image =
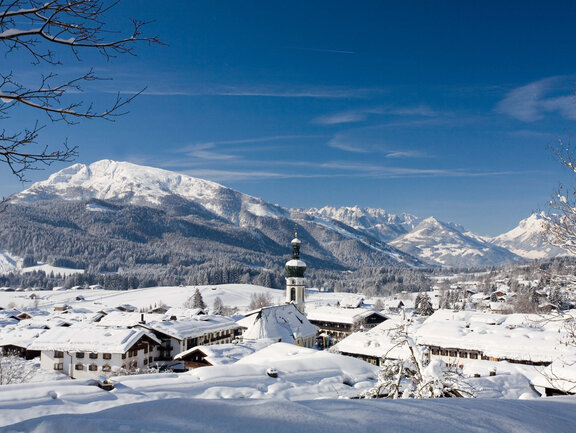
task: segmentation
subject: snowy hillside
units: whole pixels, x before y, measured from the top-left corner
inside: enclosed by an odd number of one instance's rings
[[[0,305],[4,306],[12,303],[23,308],[34,308],[51,309],[55,306],[64,304],[71,305],[77,310],[95,312],[107,308],[114,308],[121,305],[128,304],[139,309],[161,304],[174,308],[182,308],[187,300],[191,297],[198,288],[207,306],[212,307],[216,298],[220,298],[225,306],[238,308],[242,311],[247,310],[252,294],[265,294],[274,302],[281,301],[285,295],[283,291],[247,284],[229,284],[214,286],[178,286],[154,287],[131,290],[114,291],[97,289],[93,290],[36,291],[28,292],[8,292],[0,291]]]
[[[392,214],[383,209],[363,208],[357,206],[351,207],[340,207],[338,208],[327,206],[319,209],[315,208],[307,209],[305,212],[311,215],[330,218],[341,222],[349,226],[367,233],[384,242],[388,242],[412,230],[420,220],[418,217],[404,213],[399,215]]]
[[[441,222],[430,216],[421,222],[409,233],[398,238],[389,244],[407,253],[415,256],[434,264],[457,267],[466,266],[482,266],[495,265],[521,259],[504,248],[483,241],[478,237],[471,237],[456,229],[455,225],[449,225]]]
[[[564,250],[554,246],[549,243],[544,232],[543,223],[543,213],[534,213],[528,218],[523,220],[513,229],[492,239],[493,243],[509,250],[518,255],[527,259],[533,259],[552,258],[569,254]]]
[[[466,232],[461,226],[432,219],[422,220],[410,214],[395,215],[381,209],[350,207],[289,210],[212,182],[165,170],[128,163],[103,160],[89,165],[77,164],[55,173],[47,179],[12,197],[0,229],[0,247],[14,256],[27,254],[27,239],[36,238],[36,259],[49,265],[69,260],[78,268],[115,269],[137,261],[152,265],[163,265],[167,274],[174,275],[176,271],[165,267],[166,263],[207,263],[224,254],[230,267],[247,266],[241,273],[253,273],[253,269],[269,269],[283,265],[287,246],[296,227],[306,246],[303,251],[312,269],[341,269],[353,270],[368,267],[418,267],[424,263],[462,267],[496,265],[523,258],[546,258],[558,256],[561,252],[545,244],[538,234],[538,223],[532,217],[522,222],[517,229],[493,239]],[[0,261],[0,273],[12,266],[6,255]],[[197,268],[190,267],[183,272],[188,275]],[[218,279],[217,283],[238,281]],[[70,247],[77,253],[70,258]],[[201,281],[213,282],[202,277]]]
[[[0,250],[0,275],[1,275],[16,271],[20,267],[21,263],[21,259],[3,250]]]
[[[95,199],[117,201],[124,203],[161,205],[164,199],[174,196],[193,201],[213,213],[236,224],[240,222],[239,215],[243,211],[259,216],[276,217],[287,214],[281,208],[213,182],[188,176],[157,168],[142,166],[126,162],[119,162],[108,160],[102,160],[89,165],[75,164],[52,175],[45,181],[35,183],[31,187],[11,198],[15,202],[30,202],[58,198],[68,200],[86,200]]]

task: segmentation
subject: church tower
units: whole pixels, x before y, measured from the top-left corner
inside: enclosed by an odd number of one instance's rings
[[[303,313],[304,309],[305,282],[304,273],[306,269],[306,264],[300,258],[300,248],[301,242],[298,238],[296,232],[295,237],[291,242],[292,250],[292,259],[287,262],[285,266],[286,272],[286,303],[291,303],[295,304],[299,311]]]

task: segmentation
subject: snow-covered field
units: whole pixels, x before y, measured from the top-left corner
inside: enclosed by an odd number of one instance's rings
[[[496,376],[485,375],[469,379],[478,391],[479,399],[398,400],[364,400],[352,399],[373,385],[378,368],[359,360],[327,352],[322,352],[282,343],[276,343],[245,357],[236,363],[200,368],[181,374],[170,373],[114,377],[115,389],[108,393],[86,380],[50,380],[57,374],[52,372],[37,383],[0,386],[0,432],[249,432],[362,432],[366,431],[415,432],[576,432],[576,397],[541,398],[530,389],[529,378],[533,367],[501,363]],[[23,292],[0,292],[0,306],[29,307],[43,316],[61,304],[70,304],[73,313],[66,313],[71,321],[82,312],[93,312],[128,304],[140,309],[161,304],[179,309],[198,289],[209,307],[218,296],[227,305],[246,312],[252,293],[265,293],[281,304],[282,291],[251,285],[221,285],[217,286],[159,287],[125,291],[83,290]],[[344,301],[349,294],[311,292],[309,308]],[[279,373],[277,378],[269,377],[265,372],[273,366]]]
[[[49,382],[42,385],[8,386],[0,392],[0,432],[57,432],[61,433],[96,432],[201,432],[205,433],[274,432],[307,433],[316,432],[343,433],[372,431],[377,432],[441,433],[460,432],[521,433],[573,433],[575,428],[574,414],[576,407],[576,398],[554,398],[534,400],[489,400],[447,399],[425,400],[368,400],[328,399],[292,401],[284,399],[206,399],[190,398],[185,387],[174,389],[169,388],[170,380],[145,380],[131,378],[109,393],[80,381]]]
[[[284,291],[246,284],[225,284],[227,285],[193,286],[174,286],[145,288],[125,291],[95,290],[32,291],[20,292],[8,292],[0,290],[0,306],[5,306],[11,303],[17,307],[47,309],[56,305],[67,304],[75,308],[92,311],[96,311],[106,308],[113,308],[126,304],[139,308],[147,308],[151,305],[158,305],[163,304],[174,308],[182,307],[198,288],[206,304],[211,307],[218,296],[226,306],[246,309],[250,302],[250,298],[253,293],[260,294],[269,294],[273,302],[283,303]],[[85,299],[76,300],[79,296]]]

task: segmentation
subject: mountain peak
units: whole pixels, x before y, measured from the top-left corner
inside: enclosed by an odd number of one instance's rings
[[[236,223],[241,210],[260,216],[278,216],[286,213],[281,208],[268,204],[262,200],[239,192],[211,181],[201,179],[158,168],[143,166],[128,162],[121,162],[109,160],[100,160],[89,165],[75,164],[52,175],[45,181],[35,183],[28,189],[11,197],[14,202],[32,202],[57,198],[71,201],[96,199],[100,200],[117,201],[128,204],[158,206],[168,197],[175,196],[200,204],[210,212]]]
[[[544,225],[545,217],[545,212],[534,212],[527,218],[520,221],[518,226],[507,232],[496,237],[492,240],[495,244],[508,249],[518,255],[528,259],[537,259],[554,257],[568,255],[567,251],[552,245],[547,238]]]

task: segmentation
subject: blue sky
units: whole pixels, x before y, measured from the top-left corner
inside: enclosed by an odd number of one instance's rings
[[[90,121],[71,126],[47,124],[42,137],[48,144],[57,144],[67,137],[70,143],[79,145],[78,162],[87,163],[106,158],[160,167],[212,180],[285,207],[308,207],[360,205],[456,222],[479,234],[493,235],[509,230],[534,210],[544,209],[554,186],[572,181],[552,157],[546,146],[571,139],[576,115],[574,36],[576,3],[565,1],[452,2],[448,1],[202,1],[186,2],[169,0],[162,3],[125,1],[117,8],[111,23],[120,28],[129,16],[151,21],[148,32],[159,35],[168,46],[137,47],[138,57],[122,57],[108,61],[84,52],[80,65],[66,54],[58,71],[63,78],[94,67],[97,74],[114,79],[85,86],[84,98],[104,107],[118,91],[128,95],[144,87],[148,89],[129,106],[130,113],[114,122]],[[13,70],[33,80],[36,71],[22,54],[5,57]],[[6,195],[26,188],[4,170],[0,171],[0,194]],[[11,125],[26,125],[38,118],[38,113],[21,110],[10,119]],[[28,175],[35,182],[68,164],[62,164]]]

